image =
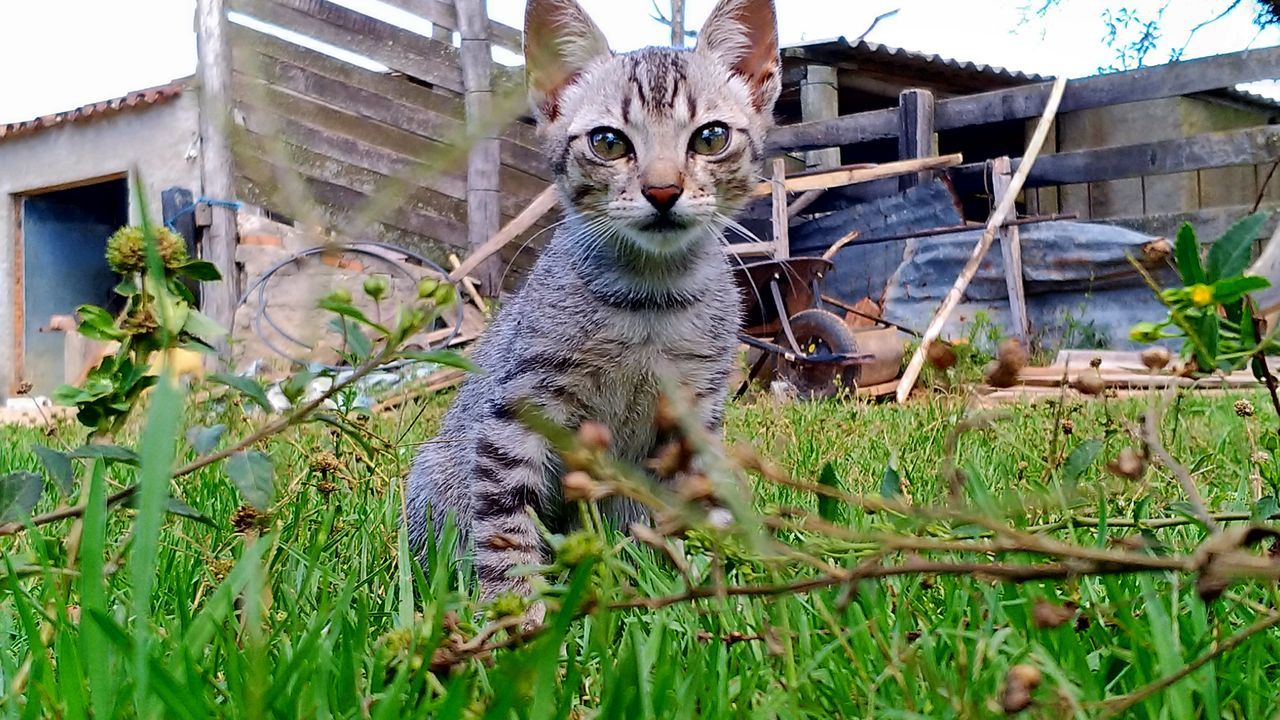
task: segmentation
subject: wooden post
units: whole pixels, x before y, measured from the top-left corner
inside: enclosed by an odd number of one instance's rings
[[[202,194],[206,199],[235,200],[234,169],[229,139],[232,67],[224,0],[197,0],[196,25],[200,111],[199,120]],[[236,209],[218,203],[212,207],[212,222],[203,234],[200,245],[200,257],[216,266],[223,276],[223,282],[207,286],[201,296],[203,312],[228,330],[232,328],[239,287],[235,259],[237,236]]]
[[[1006,225],[1000,229],[999,235],[1013,328],[1019,338],[1025,341],[1029,338],[1029,323],[1026,304],[1019,228],[1015,225]],[[991,164],[992,182],[992,197],[1002,198],[1008,193],[1012,175],[1011,163],[1008,156],[994,159]]]
[[[786,164],[784,158],[780,157],[773,160],[772,169],[772,221],[774,237],[774,258],[790,258],[789,239],[789,220],[785,182],[786,178]]]
[[[488,18],[485,0],[455,0],[461,41],[460,54],[465,92],[466,118],[474,143],[470,150],[467,175],[468,245],[473,251],[482,246],[499,231],[501,222],[499,195],[500,146],[495,127],[480,138],[473,134],[488,121],[492,112],[491,51],[488,35]],[[484,291],[495,298],[501,289],[503,267],[496,258],[490,258],[478,266],[474,274]]]
[[[907,366],[897,388],[896,398],[899,403],[906,401],[918,378],[930,346],[939,337],[951,314],[960,303],[969,284],[976,273],[998,230],[1012,214],[1017,195],[1021,190],[1041,150],[1060,105],[1067,81],[1066,77],[1058,77],[1054,85],[1028,147],[1004,194],[989,218],[985,229],[969,259],[944,299]]]
[[[934,152],[933,145],[935,128],[934,105],[934,97],[930,91],[921,89],[909,89],[902,92],[899,97],[899,125],[898,144],[900,161],[932,156]],[[916,175],[907,175],[899,179],[900,190],[905,190],[930,180],[930,174],[925,171]]]
[[[838,100],[837,69],[828,65],[818,64],[807,64],[805,68],[805,76],[800,87],[801,99],[801,116],[802,122],[831,119],[839,115]],[[841,165],[840,149],[838,147],[806,152],[806,168],[810,170],[835,168]]]

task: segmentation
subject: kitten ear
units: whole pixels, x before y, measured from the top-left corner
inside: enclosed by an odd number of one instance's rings
[[[753,92],[757,111],[769,112],[781,91],[781,78],[776,14],[773,0],[720,0],[700,32],[696,51],[716,58],[744,79]]]
[[[558,95],[586,66],[599,57],[609,55],[610,50],[602,32],[575,0],[528,0],[526,7],[524,38],[527,81],[531,103],[544,120],[554,120],[558,114]]]

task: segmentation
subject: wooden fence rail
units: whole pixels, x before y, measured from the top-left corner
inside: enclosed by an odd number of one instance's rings
[[[303,217],[288,186],[298,182],[338,228],[384,192],[399,193],[399,199],[373,219],[372,238],[438,254],[451,250],[466,255],[478,197],[494,203],[483,208],[489,226],[511,220],[548,186],[549,173],[531,124],[517,120],[488,142],[481,159],[493,167],[477,169],[476,153],[469,162],[450,148],[468,133],[468,118],[484,111],[478,95],[510,83],[512,72],[494,65],[491,78],[463,73],[463,52],[452,43],[461,24],[454,2],[442,0],[386,0],[389,4],[434,24],[434,33],[420,34],[326,0],[228,0],[229,10],[372,60],[391,69],[381,73],[242,24],[229,24],[232,54],[231,96],[238,120],[233,145],[238,196],[290,217]],[[480,16],[463,36],[473,56],[488,55],[488,44],[519,50],[520,32]],[[521,243],[515,243],[502,254],[499,273],[510,264]],[[532,239],[552,218],[528,228],[521,238]],[[491,184],[478,194],[472,186],[477,177],[488,177]],[[452,152],[456,158],[442,168],[436,165]],[[515,263],[519,268],[532,260],[529,252]],[[472,91],[471,112],[464,93]]]
[[[1231,87],[1244,83],[1280,78],[1280,46],[1179,62],[1155,67],[1079,79],[1070,81],[1061,104],[1061,113],[1179,96]],[[769,144],[773,150],[789,152],[813,150],[898,137],[901,113],[896,107],[779,127],[771,134]],[[934,107],[934,127],[940,131],[1013,120],[1024,120],[1038,116],[1045,106],[1052,86],[1052,81],[942,100]]]

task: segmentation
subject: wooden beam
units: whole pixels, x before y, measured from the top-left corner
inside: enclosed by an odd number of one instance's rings
[[[1280,77],[1280,46],[1178,62],[1120,73],[1109,74],[1069,81],[1061,105],[1063,113],[1108,106],[1173,97],[1231,87],[1238,84]],[[936,127],[939,131],[1012,120],[1023,120],[1036,117],[1044,106],[1052,88],[1052,81],[1038,84],[952,98],[938,102],[935,109]],[[885,109],[827,120],[808,122],[776,128],[769,138],[769,152],[819,149],[894,137],[898,134],[895,109]]]
[[[772,178],[770,183],[772,198],[772,227],[775,258],[784,259],[790,257],[789,228],[789,216],[787,211],[786,164],[785,158],[775,158],[772,162]]]
[[[548,187],[530,202],[529,206],[485,243],[474,250],[450,275],[451,280],[457,281],[471,274],[474,269],[509,243],[532,227],[540,218],[557,205],[558,201],[554,185]]]
[[[989,218],[985,230],[951,289],[947,292],[937,312],[930,323],[906,368],[899,383],[896,398],[899,403],[904,402],[912,391],[922,369],[930,345],[938,339],[950,316],[961,301],[968,286],[978,269],[992,242],[997,231],[1013,213],[1016,199],[1046,139],[1057,113],[1066,85],[1066,78],[1059,78],[1055,83],[1051,94],[1026,151],[1027,163],[1015,173],[1007,189]]]
[[[832,188],[895,177],[903,174],[954,167],[963,162],[963,155],[953,154],[944,156],[932,157],[867,166],[848,166],[828,171],[795,175],[785,180],[785,190],[792,193]],[[759,197],[770,196],[773,191],[773,182],[758,184],[752,191],[752,196]]]
[[[1092,149],[1048,155],[1038,159],[1028,178],[1027,188],[1083,183],[1185,172],[1211,168],[1271,163],[1280,157],[1280,126],[1261,126],[1247,129],[1203,134],[1185,138],[1132,145]],[[952,180],[961,188],[982,186],[983,164],[970,164],[951,170]],[[1012,161],[1015,172],[1021,163],[1019,158]]]
[[[934,156],[934,98],[931,92],[921,89],[908,89],[900,93],[898,111],[899,115],[898,156],[900,160],[909,160]],[[919,184],[926,183],[931,179],[928,171],[915,174],[907,174],[899,177],[899,189],[904,192]]]
[[[452,3],[441,0],[381,0],[383,2],[421,17],[431,22],[435,28],[442,28],[444,32],[438,35],[433,31],[433,38],[451,43],[452,30],[460,30],[458,16]],[[488,37],[494,44],[517,53],[522,53],[523,40],[521,31],[492,19],[488,19]]]
[[[839,98],[837,84],[837,69],[828,65],[814,63],[803,66],[804,76],[800,83],[801,111],[802,120],[806,122],[835,118],[839,116]],[[836,148],[812,151],[806,154],[806,167],[811,170],[818,169],[831,169],[841,165],[840,149]]]
[[[400,72],[425,82],[459,92],[463,92],[463,86],[457,48],[381,21],[325,0],[230,0],[231,6],[238,11],[255,18],[367,57]]]
[[[1023,268],[1019,227],[1006,225],[1000,228],[998,236],[1000,241],[1012,322],[1018,337],[1025,341],[1029,339],[1029,323],[1024,286]],[[992,180],[992,197],[1001,198],[1009,191],[1012,175],[1010,159],[1006,156],[994,159],[991,164]]]
[[[235,201],[235,173],[231,146],[229,142],[231,98],[232,64],[224,0],[197,0],[195,19],[198,57],[201,196],[218,200]],[[222,282],[205,286],[201,296],[203,312],[225,328],[233,328],[235,307],[239,297],[239,286],[235,256],[237,240],[236,209],[219,204],[212,207],[212,223],[205,229],[200,245],[200,257],[216,266],[222,275]],[[219,341],[218,351],[226,351],[224,339]]]
[[[484,126],[492,112],[493,105],[491,48],[488,38],[488,18],[485,0],[455,0],[461,43],[461,56],[467,123],[473,137],[476,129]],[[501,227],[499,199],[500,144],[495,134],[476,138],[469,152],[467,177],[468,243],[473,252],[484,245]],[[484,290],[496,297],[501,288],[503,269],[500,262],[491,260],[480,264],[473,272]]]

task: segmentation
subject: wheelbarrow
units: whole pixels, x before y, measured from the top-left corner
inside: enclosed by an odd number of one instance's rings
[[[876,327],[858,331],[851,330],[842,317],[820,307],[822,278],[833,266],[830,260],[818,257],[795,257],[749,262],[735,268],[735,279],[742,298],[744,327],[739,337],[743,343],[760,352],[734,398],[741,397],[753,381],[768,369],[774,377],[787,381],[804,400],[832,397],[842,388],[850,390],[891,381],[899,374],[905,349],[896,329]]]

